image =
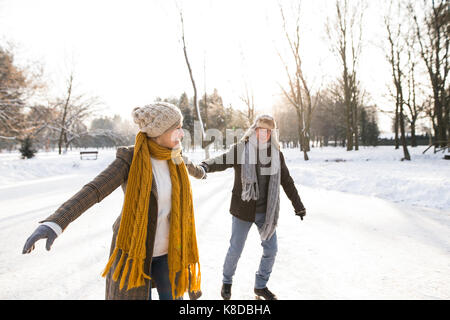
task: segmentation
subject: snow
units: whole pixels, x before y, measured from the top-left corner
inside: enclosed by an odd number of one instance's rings
[[[303,221],[295,216],[290,202],[282,191],[280,219],[277,231],[279,249],[273,272],[268,286],[281,299],[450,299],[450,168],[442,154],[427,153],[422,155],[423,148],[410,149],[413,162],[400,161],[402,152],[389,147],[363,148],[357,152],[347,152],[341,148],[313,148],[306,163],[297,149],[284,150],[286,161],[308,213]],[[109,164],[115,157],[114,149],[100,150],[98,160],[80,160],[78,151],[71,151],[61,157],[55,153],[38,153],[36,158],[22,161],[17,153],[0,153],[0,203],[2,210],[0,217],[0,299],[104,299],[104,279],[100,275],[107,261],[112,233],[112,224],[120,213],[124,192],[119,188],[100,203],[93,206],[67,228],[54,243],[51,251],[45,251],[45,241],[39,241],[31,254],[21,255],[23,245],[40,220],[48,216]],[[223,172],[208,174],[207,180],[192,180],[197,234],[201,262],[203,299],[220,299],[223,260],[227,251],[231,228],[231,217],[228,212],[234,172],[230,169]],[[257,230],[254,226],[250,232],[234,278],[232,299],[253,299],[253,283],[262,250]],[[187,153],[194,162],[202,160],[203,152]]]
[[[288,150],[287,154],[287,162],[291,173],[301,185],[308,186],[319,189],[335,190],[377,197],[395,202],[440,209],[450,209],[450,161],[443,159],[443,153],[433,154],[430,150],[428,153],[422,154],[426,147],[418,147],[409,149],[413,161],[400,161],[403,156],[403,152],[388,146],[384,147],[363,147],[358,151],[347,152],[340,148],[329,147],[321,149],[315,148],[309,153],[310,161],[305,162],[298,151]]]

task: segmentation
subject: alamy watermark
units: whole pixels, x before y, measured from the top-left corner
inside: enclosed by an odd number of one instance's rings
[[[266,143],[261,143],[257,138],[254,132],[251,134],[246,130],[240,128],[234,129],[225,129],[225,137],[222,131],[216,128],[209,128],[203,132],[201,125],[199,121],[194,121],[194,127],[193,138],[190,131],[183,128],[184,136],[180,144],[184,150],[187,146],[196,145],[203,145],[203,142],[208,142],[213,141],[211,144],[228,147],[228,150],[220,156],[214,158],[215,164],[255,164],[259,163],[261,166],[261,175],[271,175],[276,171],[279,165],[279,155],[278,129],[274,129],[270,130],[270,140]],[[247,146],[249,145],[247,152],[246,152],[244,143],[239,143],[245,135],[248,140]],[[236,152],[232,152],[231,146],[236,143]],[[272,159],[273,154],[278,156]]]

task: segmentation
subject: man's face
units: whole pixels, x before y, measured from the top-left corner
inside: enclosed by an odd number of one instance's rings
[[[271,135],[271,130],[270,130],[263,128],[256,128],[255,133],[256,131],[256,136],[258,140],[259,143],[263,144],[267,142],[270,139]]]

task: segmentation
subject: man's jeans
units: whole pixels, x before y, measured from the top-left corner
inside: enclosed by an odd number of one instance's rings
[[[247,222],[233,216],[232,219],[232,233],[230,241],[230,245],[226,256],[223,268],[223,283],[227,284],[231,284],[239,259],[243,250],[248,233],[253,223],[253,222]],[[260,289],[265,288],[270,276],[274,264],[277,251],[277,237],[275,232],[271,238],[260,243],[263,248],[263,253],[258,270],[255,277],[255,288]],[[257,225],[259,232],[265,221],[265,213],[257,213],[254,222]]]

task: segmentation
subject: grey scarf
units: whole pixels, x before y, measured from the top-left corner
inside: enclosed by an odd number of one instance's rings
[[[241,172],[242,188],[241,198],[245,201],[256,200],[259,198],[259,192],[257,175],[256,170],[257,152],[259,152],[260,162],[264,164],[271,163],[270,167],[261,167],[261,174],[270,174],[268,190],[265,222],[260,231],[260,235],[262,240],[270,239],[274,233],[276,228],[279,214],[280,198],[280,184],[281,180],[280,167],[280,157],[278,148],[273,143],[262,145],[258,145],[256,136],[254,133],[249,136],[248,142],[244,146],[241,160],[242,168]],[[266,149],[270,146],[272,156],[268,157]]]

